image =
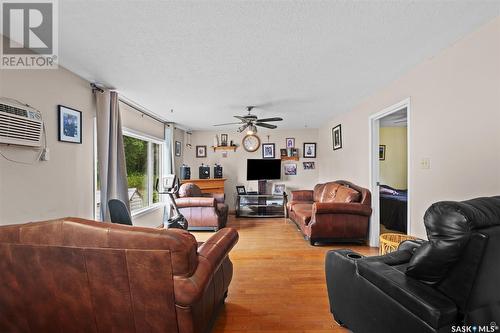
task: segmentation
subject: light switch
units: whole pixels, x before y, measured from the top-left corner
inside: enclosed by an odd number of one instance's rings
[[[422,158],[420,163],[421,169],[430,169],[430,167],[431,161],[430,163],[430,158]]]

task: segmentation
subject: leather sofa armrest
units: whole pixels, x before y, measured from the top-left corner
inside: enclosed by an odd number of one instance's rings
[[[180,198],[177,198],[176,201],[178,208],[195,207],[215,207],[216,205],[216,201],[214,198],[202,197],[184,197]]]
[[[372,212],[371,207],[358,203],[321,203],[317,202],[313,204],[313,214],[350,214],[357,215],[370,216]]]
[[[215,193],[210,196],[215,199],[217,203],[224,203],[225,201],[225,194],[221,193]]]
[[[421,239],[417,239],[415,240],[407,240],[400,243],[398,247],[398,251],[403,250],[404,250],[408,251],[412,253],[423,244],[427,241]]]
[[[183,306],[189,306],[197,302],[203,295],[208,284],[214,275],[226,258],[231,250],[237,242],[239,237],[237,231],[232,228],[224,228],[216,233],[200,246],[198,250],[198,265],[196,271],[190,277],[182,276],[174,276],[174,291],[176,304]]]
[[[435,289],[415,279],[409,278],[402,272],[387,264],[381,261],[369,260],[360,259],[357,264],[359,275],[374,285],[387,295],[433,327],[438,328],[450,323],[456,318],[457,312],[457,308],[453,301],[439,292]]]
[[[313,196],[313,191],[311,190],[297,190],[295,191],[291,191],[290,201],[295,202],[312,202],[314,201]]]

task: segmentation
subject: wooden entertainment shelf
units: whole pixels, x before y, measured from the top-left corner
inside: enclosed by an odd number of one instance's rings
[[[210,178],[208,179],[189,179],[181,180],[181,184],[188,183],[193,183],[195,184],[201,189],[202,193],[224,194],[224,183],[226,179],[224,178]]]

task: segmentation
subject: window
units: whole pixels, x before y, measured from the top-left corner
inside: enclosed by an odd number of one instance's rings
[[[125,155],[127,171],[128,189],[128,194],[131,211],[133,213],[147,208],[159,202],[160,200],[159,195],[155,188],[161,173],[161,152],[162,144],[159,140],[152,139],[140,134],[124,129],[123,134]]]
[[[127,172],[128,192],[128,197],[132,215],[141,213],[155,206],[160,202],[160,198],[159,194],[156,190],[156,185],[161,176],[162,164],[162,155],[163,143],[162,141],[128,129],[123,128],[123,139]],[[95,142],[94,145],[94,170],[95,176],[94,180],[95,188],[95,218],[100,221],[100,197],[99,184],[100,180],[98,172],[96,137],[94,137]]]

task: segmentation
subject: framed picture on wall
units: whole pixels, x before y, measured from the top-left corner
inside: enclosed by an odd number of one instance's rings
[[[285,175],[297,175],[297,164],[285,164],[284,167]]]
[[[240,186],[236,186],[237,194],[240,195],[244,195],[246,194],[246,190],[244,186],[238,185]]]
[[[294,148],[295,146],[295,138],[286,138],[286,148]]]
[[[284,184],[273,184],[272,193],[274,195],[283,195],[285,193],[286,189],[286,185]]]
[[[384,159],[385,161],[386,151],[386,145],[380,145],[379,148],[379,160],[383,161]]]
[[[275,157],[275,144],[273,143],[264,143],[266,144],[262,144],[262,157],[265,159],[274,159]]]
[[[228,134],[221,134],[221,146],[227,146],[228,144]]]
[[[196,157],[199,158],[203,158],[207,157],[207,146],[205,145],[198,145],[200,146],[196,146]]]
[[[316,143],[304,143],[303,146],[303,154],[304,158],[316,158]]]
[[[180,157],[181,155],[181,151],[182,143],[179,141],[175,141],[175,156]]]
[[[82,144],[82,112],[62,105],[58,105],[58,140],[64,142],[75,143]]]
[[[332,129],[332,136],[333,146],[333,150],[341,149],[342,147],[342,137],[341,124],[339,124]]]

